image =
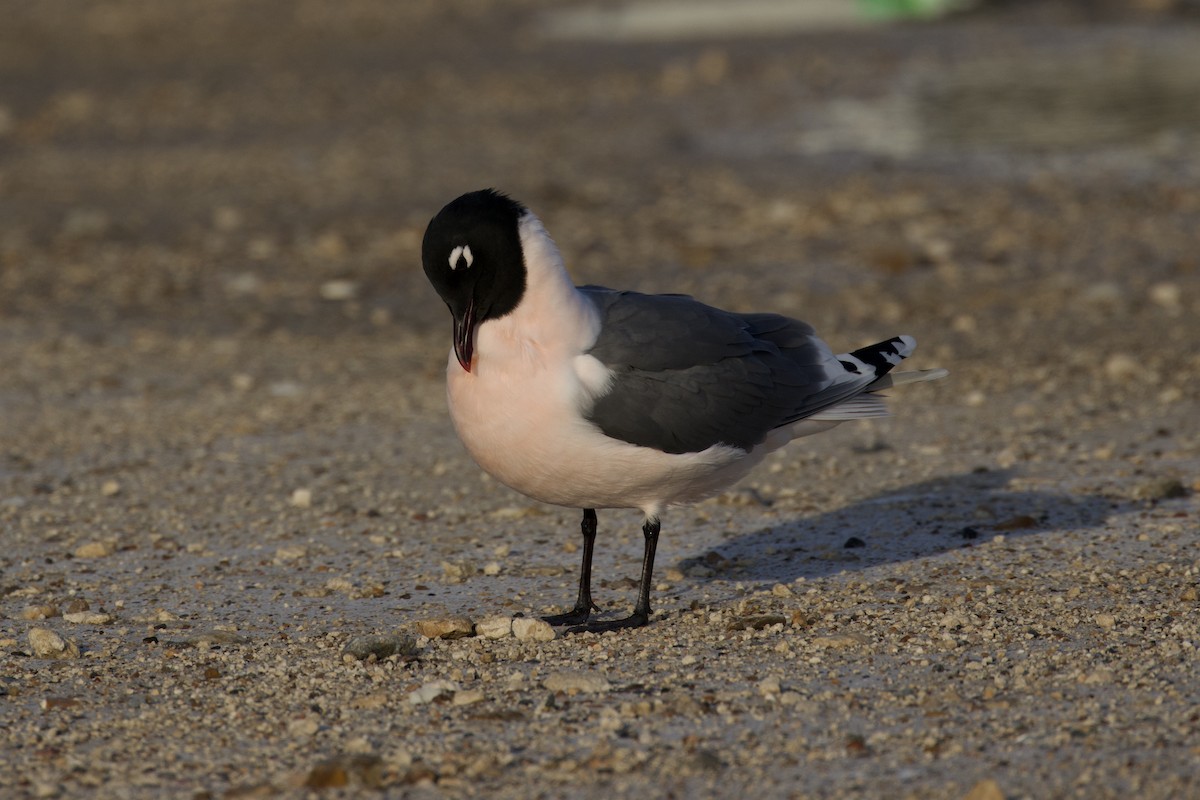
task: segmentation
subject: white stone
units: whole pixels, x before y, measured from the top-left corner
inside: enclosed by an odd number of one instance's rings
[[[53,630],[45,628],[31,628],[27,634],[33,656],[40,658],[67,659],[79,657],[80,653],[79,647],[72,641],[63,637]]]
[[[550,641],[556,638],[556,634],[554,630],[549,624],[542,620],[534,618],[517,618],[512,620],[512,632],[518,640],[527,641]]]
[[[408,695],[409,704],[418,705],[427,704],[440,696],[457,692],[459,687],[454,682],[446,680],[436,680],[425,684]]]
[[[483,619],[477,622],[475,627],[477,635],[490,639],[497,639],[504,638],[512,634],[512,618],[500,616],[491,616]]]

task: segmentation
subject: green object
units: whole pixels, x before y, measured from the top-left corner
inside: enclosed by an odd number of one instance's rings
[[[868,16],[885,19],[915,18],[919,19],[932,18],[954,11],[960,10],[970,5],[972,0],[857,0],[858,7]]]

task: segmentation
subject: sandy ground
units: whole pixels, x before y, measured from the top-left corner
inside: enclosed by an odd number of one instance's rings
[[[0,30],[0,793],[7,797],[239,797],[371,791],[410,797],[1183,797],[1200,795],[1199,485],[1200,129],[1191,84],[1173,79],[1200,41],[1188,18],[1022,12],[1022,6],[929,25],[749,39],[632,43],[547,39],[539,2],[159,3],[15,3]],[[951,379],[896,392],[893,418],[794,443],[728,495],[664,516],[653,625],[621,635],[429,639],[416,624],[447,617],[534,617],[573,601],[578,512],[536,505],[483,477],[454,439],[442,398],[450,322],[418,267],[423,224],[449,198],[486,185],[505,189],[541,213],[579,282],[688,293],[729,308],[783,312],[811,321],[835,347],[851,348],[904,331],[921,341],[914,365],[949,367]],[[633,512],[601,512],[596,599],[613,615],[632,605],[642,537]]]

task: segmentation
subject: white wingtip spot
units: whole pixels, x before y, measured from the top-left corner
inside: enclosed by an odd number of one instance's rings
[[[452,270],[457,270],[460,266],[460,260],[465,261],[465,265],[468,269],[473,263],[473,255],[468,245],[456,246],[451,252],[449,259],[449,265]]]

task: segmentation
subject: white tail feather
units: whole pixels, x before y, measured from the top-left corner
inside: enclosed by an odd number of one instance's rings
[[[888,373],[867,386],[865,392],[874,392],[906,384],[936,380],[948,376],[948,370],[941,368],[930,369],[897,373]]]
[[[883,396],[874,393],[896,386],[939,379],[949,375],[948,370],[937,368],[933,369],[886,374],[872,383],[860,394],[811,416],[809,419],[820,421],[845,421],[859,419],[886,417],[889,413],[884,402]]]
[[[850,399],[812,415],[809,419],[823,421],[844,421],[858,419],[885,417],[889,415],[888,411],[882,397],[865,394],[860,394]]]

